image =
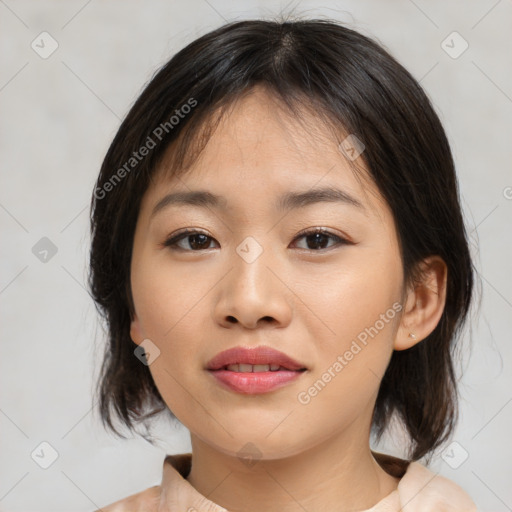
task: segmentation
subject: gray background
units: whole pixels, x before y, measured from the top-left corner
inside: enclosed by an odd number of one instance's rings
[[[183,427],[159,425],[162,440],[156,448],[141,439],[118,440],[104,432],[92,408],[92,391],[103,340],[92,301],[84,288],[88,245],[88,204],[99,166],[123,116],[153,72],[186,43],[227,20],[277,15],[288,2],[207,0],[171,1],[0,1],[1,75],[0,81],[1,147],[0,221],[2,230],[0,288],[2,340],[0,403],[0,511],[88,511],[159,483],[164,454],[190,451],[188,432]],[[510,333],[512,328],[512,243],[510,232],[512,205],[511,145],[512,83],[510,60],[512,53],[512,0],[432,1],[423,0],[307,2],[298,0],[288,6],[304,16],[320,15],[340,20],[381,42],[421,83],[433,101],[450,138],[458,170],[465,213],[482,287],[480,308],[473,310],[471,328],[464,334],[461,421],[453,439],[455,443],[430,466],[464,487],[483,511],[512,511],[512,454],[512,390]],[[400,438],[385,441],[381,448],[400,455]],[[51,462],[52,449],[38,446],[46,440],[59,456],[46,470],[38,465]],[[53,43],[45,31],[59,44],[54,54],[42,59]],[[41,239],[46,236],[58,250],[53,256],[49,242]]]

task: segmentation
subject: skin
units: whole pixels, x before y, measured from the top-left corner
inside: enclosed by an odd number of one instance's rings
[[[312,116],[302,125],[279,109],[279,104],[258,87],[226,115],[199,158],[181,178],[169,178],[161,171],[144,195],[135,232],[131,276],[135,313],[131,326],[132,340],[139,345],[147,338],[161,351],[149,368],[159,390],[170,409],[190,431],[194,458],[188,481],[209,499],[233,512],[355,510],[367,510],[395,489],[399,481],[386,473],[373,458],[369,444],[371,417],[381,380],[393,351],[405,349],[427,337],[441,317],[445,299],[446,267],[440,258],[432,257],[424,262],[424,280],[410,287],[405,284],[394,218],[375,185],[368,179],[358,180],[331,134]],[[270,345],[306,365],[308,370],[288,386],[260,395],[245,395],[224,389],[205,368],[208,361],[220,351],[237,346]],[[403,307],[307,405],[298,402],[297,394],[308,390],[366,328],[371,326],[397,303]],[[362,207],[340,202],[321,202],[285,212],[274,210],[274,201],[283,193],[330,185],[343,190],[359,201]],[[152,209],[167,193],[202,189],[225,197],[226,210],[171,204],[152,216]],[[246,237],[253,237],[264,251],[249,264],[235,250]],[[186,237],[179,242],[180,251],[164,245],[167,238],[185,228],[196,229],[212,238]],[[322,227],[349,243],[326,237],[316,247],[314,236],[296,238],[303,229]],[[248,465],[237,454],[249,442],[259,450],[254,464]]]

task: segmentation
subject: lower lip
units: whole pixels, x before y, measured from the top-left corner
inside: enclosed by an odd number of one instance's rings
[[[243,394],[257,394],[269,392],[285,385],[295,380],[301,376],[304,371],[284,371],[250,372],[237,372],[224,370],[209,371],[215,378],[230,389]]]

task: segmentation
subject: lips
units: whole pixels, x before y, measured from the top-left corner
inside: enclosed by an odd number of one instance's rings
[[[261,346],[253,348],[236,347],[219,353],[208,363],[207,368],[215,381],[225,388],[240,394],[261,394],[276,390],[297,380],[307,369],[304,365],[283,353],[269,347]]]
[[[207,365],[207,369],[213,371],[224,369],[225,370],[243,372],[277,371],[281,370],[296,371],[305,370],[306,366],[295,360],[285,354],[270,347],[264,346],[260,346],[252,348],[236,347],[221,352],[211,359]],[[237,369],[235,365],[239,365]]]

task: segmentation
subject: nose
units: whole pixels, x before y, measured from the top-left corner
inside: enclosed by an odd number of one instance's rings
[[[254,329],[262,327],[272,328],[285,327],[290,323],[292,314],[291,300],[293,295],[287,285],[284,269],[278,263],[270,251],[263,251],[255,260],[245,259],[235,251],[228,263],[230,270],[225,277],[219,284],[214,311],[215,321],[224,327],[232,328],[234,324],[249,329]]]

